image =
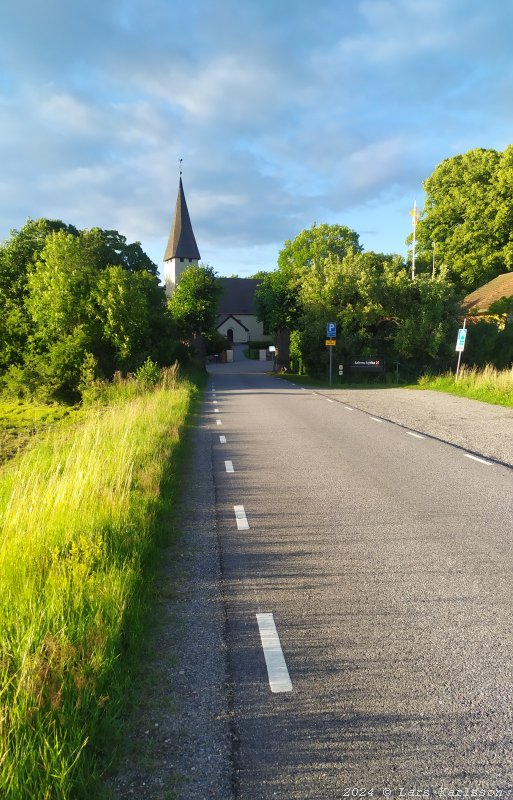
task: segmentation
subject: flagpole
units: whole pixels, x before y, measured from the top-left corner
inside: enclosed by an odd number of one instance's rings
[[[412,222],[413,224],[413,239],[412,262],[412,280],[415,280],[416,275],[415,272],[415,267],[416,245],[416,235],[417,213],[417,205],[415,199],[414,206],[412,214],[413,218]]]

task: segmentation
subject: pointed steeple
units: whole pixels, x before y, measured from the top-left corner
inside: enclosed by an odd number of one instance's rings
[[[180,170],[179,186],[173,222],[164,257],[166,290],[168,295],[173,292],[184,269],[193,264],[198,264],[200,255],[195,238],[184,193],[182,179]]]

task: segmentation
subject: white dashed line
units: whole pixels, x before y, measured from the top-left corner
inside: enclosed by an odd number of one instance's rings
[[[226,444],[227,440],[226,441],[226,436],[222,435],[220,435],[220,443],[222,444]]]
[[[225,465],[225,468],[227,473],[234,473],[234,469],[233,464],[231,460],[226,460],[224,461]]]
[[[425,439],[425,437],[421,435],[411,431],[406,431],[407,435],[420,439]]]
[[[345,409],[349,411],[354,411],[354,408],[348,406],[344,406]]]
[[[261,613],[256,615],[262,645],[267,669],[270,688],[273,693],[287,692],[292,691],[292,684],[286,664],[280,641],[272,613]]]
[[[234,505],[234,511],[238,530],[249,530],[250,527],[247,518],[245,510],[243,505]]]
[[[214,413],[220,413],[219,408],[214,408]]]
[[[493,465],[493,463],[473,455],[465,453],[464,456],[471,459],[483,464],[488,465]]]
[[[374,417],[371,416],[370,419],[376,422],[382,423],[383,421],[384,420]]]
[[[217,419],[216,422],[217,425],[222,425],[222,421],[219,419]]]
[[[327,402],[333,403],[334,402],[333,400],[329,398],[324,398],[328,401]]]

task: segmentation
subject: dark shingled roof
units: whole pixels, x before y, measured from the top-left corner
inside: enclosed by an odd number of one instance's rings
[[[252,314],[256,314],[255,297],[255,291],[257,287],[261,282],[259,279],[233,278],[219,278],[222,288],[222,294],[219,301],[218,312],[221,315]]]
[[[217,325],[217,329],[218,329],[227,322],[231,319],[240,326],[246,331],[249,332],[249,329],[238,319],[232,315],[230,315],[226,317]]]
[[[178,193],[172,227],[164,257],[164,262],[176,258],[183,258],[199,260],[200,255],[194,235],[186,202],[181,178],[180,176]]]
[[[505,297],[509,297],[513,296],[513,272],[501,274],[491,281],[466,296],[462,303],[462,308],[466,313],[481,314],[486,313],[491,304]]]

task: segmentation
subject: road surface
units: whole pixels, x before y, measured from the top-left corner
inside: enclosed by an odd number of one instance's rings
[[[329,397],[264,374],[266,364],[238,361],[211,368],[203,421],[211,448],[229,656],[235,796],[241,800],[335,800],[346,797],[513,797],[513,554],[512,550],[513,470],[394,424]]]

